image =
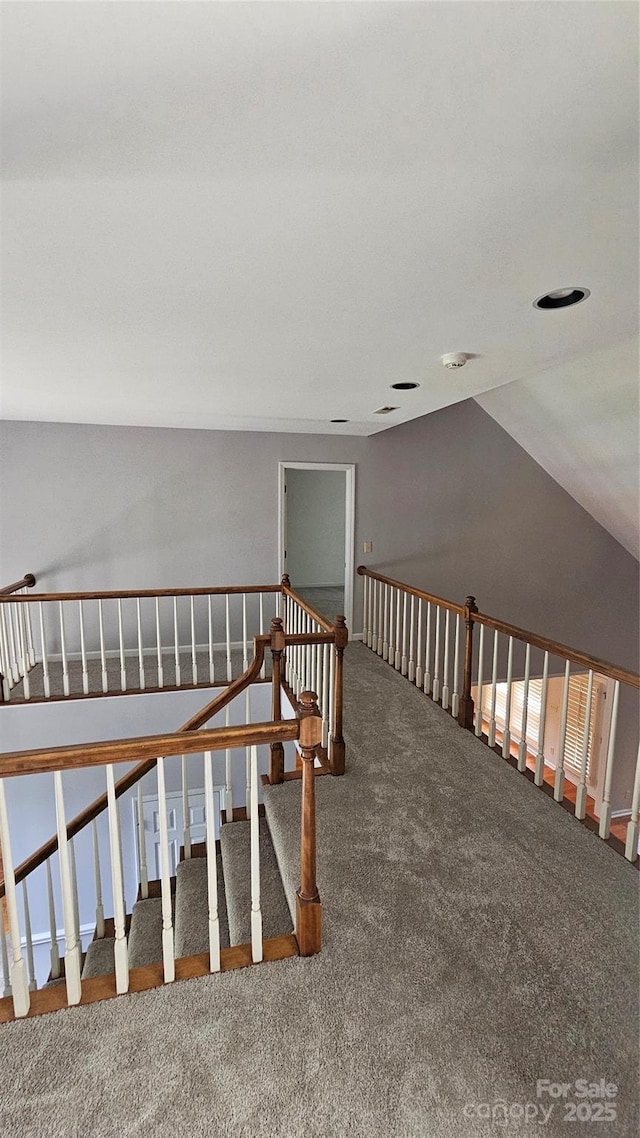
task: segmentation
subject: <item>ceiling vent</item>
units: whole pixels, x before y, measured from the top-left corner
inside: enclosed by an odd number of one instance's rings
[[[398,409],[398,407],[392,406],[382,406],[374,411],[373,413],[379,415],[385,415],[390,413]]]

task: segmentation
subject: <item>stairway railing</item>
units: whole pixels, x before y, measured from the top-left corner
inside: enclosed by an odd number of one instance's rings
[[[638,696],[640,677],[637,673],[479,612],[473,595],[460,605],[360,566],[357,572],[364,578],[363,642],[451,714],[461,726],[474,733],[631,862],[638,864],[640,801],[640,751],[638,747]],[[597,801],[589,796],[588,776],[596,728],[602,737],[603,770],[599,782],[601,792]],[[554,679],[560,688],[558,738],[552,752],[545,739],[549,716],[549,686]],[[612,791],[616,779],[630,809],[613,818]],[[576,668],[586,675],[584,707],[574,708]],[[610,697],[596,718],[595,694],[598,677],[603,679],[603,701]],[[624,840],[611,834],[612,823],[624,829]],[[530,724],[535,719],[535,738],[532,742]],[[493,634],[490,645],[484,629]],[[504,710],[498,717],[499,702]]]
[[[10,605],[0,604],[0,700],[8,699],[11,688],[22,680],[28,685],[28,674],[31,668],[35,666],[36,660],[31,619],[31,609],[14,598],[26,596],[28,590],[36,584],[36,577],[29,572],[23,578],[0,589],[0,601],[10,597],[15,601]]]

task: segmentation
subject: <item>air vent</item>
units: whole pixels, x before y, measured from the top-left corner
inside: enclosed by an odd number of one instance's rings
[[[377,409],[372,413],[379,415],[386,415],[400,408],[393,406],[384,406]]]

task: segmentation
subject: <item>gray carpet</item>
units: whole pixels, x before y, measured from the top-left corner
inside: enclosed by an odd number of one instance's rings
[[[338,614],[344,615],[344,587],[323,586],[315,588],[299,588],[295,591],[313,608],[328,621],[333,622]]]
[[[176,872],[175,938],[175,957],[190,956],[209,951],[207,858],[192,858],[178,864]],[[218,853],[216,861],[217,871],[218,915],[221,947],[229,946],[229,931],[222,860]],[[235,827],[236,823],[232,823],[229,828]]]
[[[88,694],[103,694],[101,660],[91,658],[87,662]],[[106,661],[108,694],[121,694],[120,658],[109,657]],[[30,700],[44,699],[44,678],[42,664],[38,663],[29,672]],[[50,697],[64,695],[62,661],[50,661],[49,666]],[[80,660],[70,660],[68,664],[69,690],[71,694],[83,694],[82,664]],[[210,686],[210,676],[208,651],[196,652],[196,683],[201,686]],[[180,688],[195,686],[191,654],[184,651],[180,654]],[[218,685],[227,685],[226,651],[213,651],[214,683]],[[144,656],[145,691],[159,686],[157,660],[156,656]],[[127,691],[140,691],[140,680],[137,658],[126,657],[126,677]],[[163,688],[170,689],[175,686],[175,658],[172,651],[163,653]],[[242,648],[231,650],[232,676],[233,680],[244,671]],[[24,702],[24,685],[22,680],[10,690],[10,703]],[[265,662],[265,677],[271,677],[271,660],[268,652]],[[249,664],[254,656],[252,643],[249,647]]]
[[[7,1138],[144,1138],[148,1136],[274,1138],[472,1138],[504,1134],[635,1136],[637,1092],[637,872],[363,646],[350,645],[346,659],[346,724],[348,773],[343,779],[318,778],[319,884],[324,905],[324,950],[318,957],[267,964],[10,1025],[1,1031],[0,1132]],[[617,1082],[616,1122],[566,1124],[558,1101],[546,1126],[521,1120],[527,1102],[536,1104],[536,1079],[572,1082],[583,1077]],[[507,1127],[495,1126],[484,1114],[500,1098],[515,1111]],[[271,791],[296,815],[297,782]]]
[[[220,833],[220,844],[225,879],[230,941],[233,946],[251,942],[251,865],[250,822],[237,822],[222,827]],[[293,928],[276,856],[266,820],[260,818],[259,830],[261,907],[263,922],[263,938],[269,938],[290,933]],[[299,836],[299,817],[295,819],[294,832]]]

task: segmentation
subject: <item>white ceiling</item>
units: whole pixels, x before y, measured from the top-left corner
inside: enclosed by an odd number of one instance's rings
[[[639,344],[636,336],[622,343],[552,368],[536,377],[501,386],[477,398],[477,402],[561,485],[636,558],[640,558],[640,465],[638,427],[639,403]]]
[[[3,5],[4,264],[2,413],[5,418],[367,434],[620,342],[634,332],[637,315],[637,8],[625,3],[472,3],[16,3]],[[540,313],[530,303],[547,289],[586,284],[593,296],[574,310]],[[438,364],[441,353],[456,350],[478,355],[461,372],[447,372]],[[395,380],[417,380],[420,391],[402,394],[388,389]],[[377,419],[374,408],[398,402],[399,412]],[[347,426],[328,426],[334,416],[351,420]]]

